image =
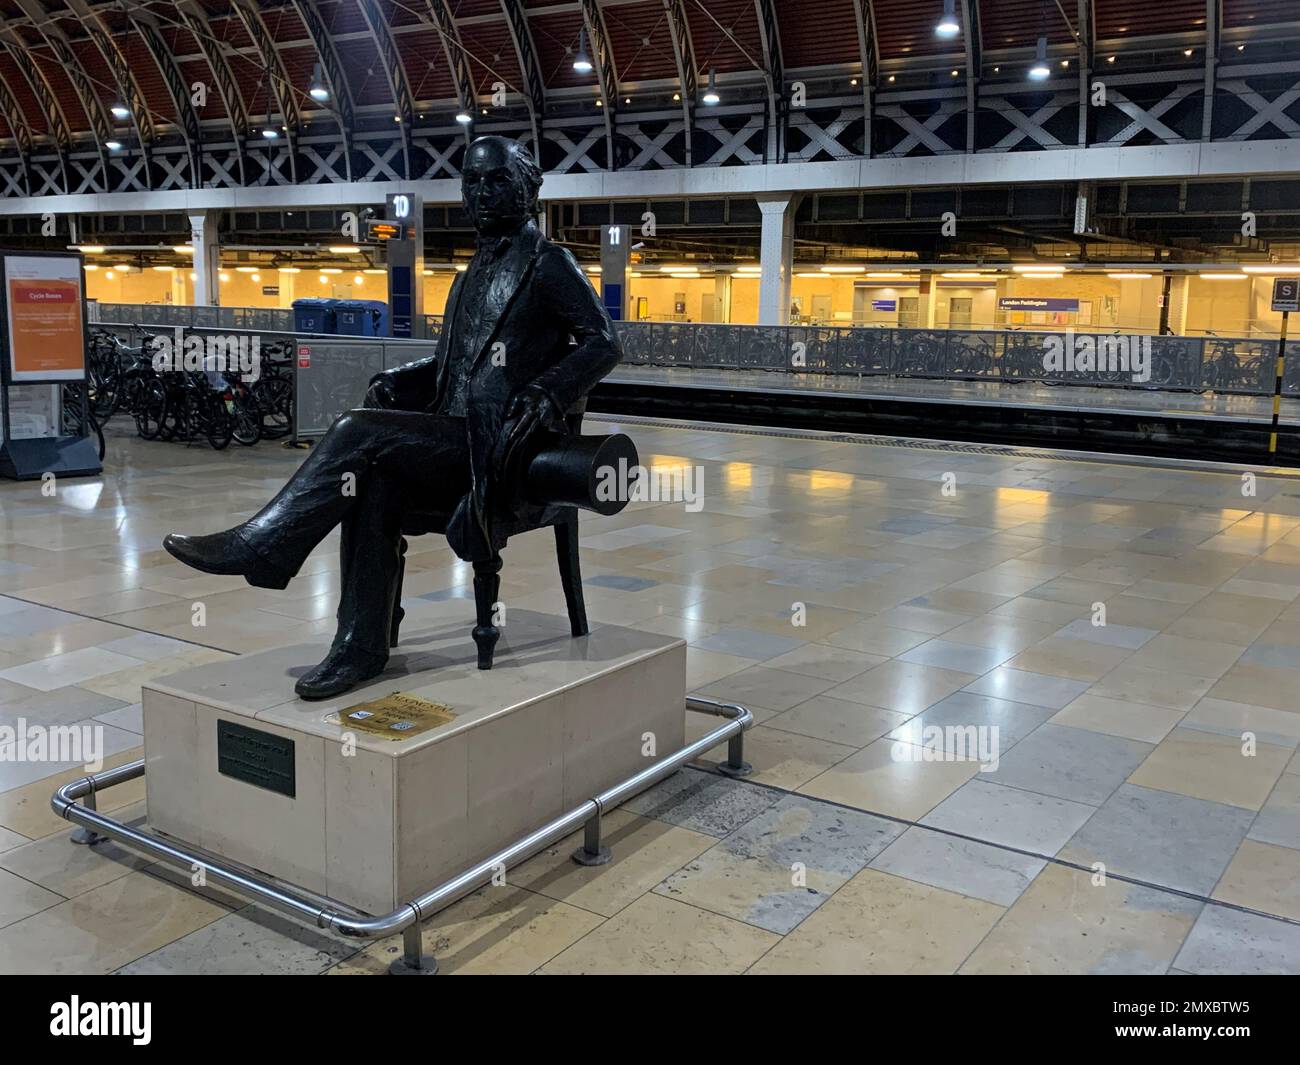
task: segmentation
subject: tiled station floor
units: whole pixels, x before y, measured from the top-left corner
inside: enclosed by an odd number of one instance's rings
[[[447,972],[1300,972],[1300,479],[1260,472],[1247,496],[1241,472],[787,436],[635,425],[628,428],[656,468],[702,468],[702,510],[671,502],[639,502],[612,520],[583,516],[583,564],[592,619],[686,637],[692,689],[750,705],[759,721],[746,740],[754,776],[731,781],[704,764],[681,772],[606,818],[612,864],[579,869],[564,842],[431,920],[425,939]],[[190,572],[159,549],[166,531],[213,532],[256,510],[303,455],[271,444],[219,452],[111,435],[107,477],[62,483],[52,498],[36,483],[0,483],[0,724],[101,723],[110,765],[141,756],[140,682],[191,664],[330,631],[339,582],[333,537],[283,593]],[[78,767],[1,760],[0,765],[0,972],[381,972],[399,948],[392,940],[362,948],[258,910],[109,844],[75,847],[47,804],[55,784],[82,774]],[[563,611],[549,535],[517,538],[508,548],[501,596],[508,606]],[[469,573],[439,540],[415,541],[406,578],[407,607],[469,594]],[[927,760],[925,725],[997,727],[995,760]],[[142,780],[102,794],[101,807],[127,819],[145,819]],[[197,601],[206,607],[206,626],[191,625]]]

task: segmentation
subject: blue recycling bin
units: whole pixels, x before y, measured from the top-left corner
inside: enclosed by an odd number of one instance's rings
[[[318,334],[334,334],[336,330],[336,307],[341,301],[334,298],[301,298],[295,300],[292,305],[295,331]]]
[[[335,312],[335,332],[340,335],[346,335],[366,337],[382,337],[388,335],[388,307],[383,301],[373,300],[356,300],[342,299],[336,301]]]

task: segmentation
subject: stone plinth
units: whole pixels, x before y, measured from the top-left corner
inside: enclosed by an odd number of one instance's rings
[[[149,682],[143,691],[148,823],[158,831],[374,914],[385,913],[684,744],[685,648],[683,640],[603,625],[584,638],[571,639],[566,618],[511,609],[490,671],[478,671],[471,638],[473,605],[454,599],[408,620],[385,674],[363,687],[333,700],[306,702],[293,697],[293,681],[326,654],[326,642],[280,647],[194,668]],[[345,715],[358,705],[400,692],[446,706],[446,722],[396,741],[349,726]]]

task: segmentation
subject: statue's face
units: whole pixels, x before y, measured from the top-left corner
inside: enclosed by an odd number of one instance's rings
[[[486,138],[472,144],[468,150],[462,174],[462,195],[467,214],[478,231],[486,235],[505,233],[513,229],[527,217],[529,194],[526,183],[514,165],[509,148],[504,141],[494,138]]]

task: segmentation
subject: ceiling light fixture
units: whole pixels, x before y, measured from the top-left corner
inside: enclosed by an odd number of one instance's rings
[[[120,102],[116,102],[111,105],[109,109],[114,118],[121,120],[129,118],[131,114],[130,109]]]
[[[1046,36],[1039,36],[1037,43],[1035,62],[1028,71],[1028,76],[1033,80],[1044,80],[1050,76],[1050,69],[1047,64],[1047,40]]]
[[[716,84],[716,73],[714,69],[710,69],[706,88],[702,98],[703,103],[710,106],[717,105],[720,101],[720,97],[717,91]]]
[[[590,73],[593,69],[593,65],[591,60],[587,53],[585,45],[585,29],[580,28],[579,33],[578,51],[573,61],[572,66],[574,71],[585,74]]]
[[[956,19],[955,8],[955,0],[944,0],[944,12],[934,30],[935,35],[944,39],[953,39],[960,33],[960,26]]]
[[[329,90],[324,83],[322,75],[321,65],[318,61],[314,66],[312,78],[308,91],[309,97],[318,102],[326,102],[330,96]]]

